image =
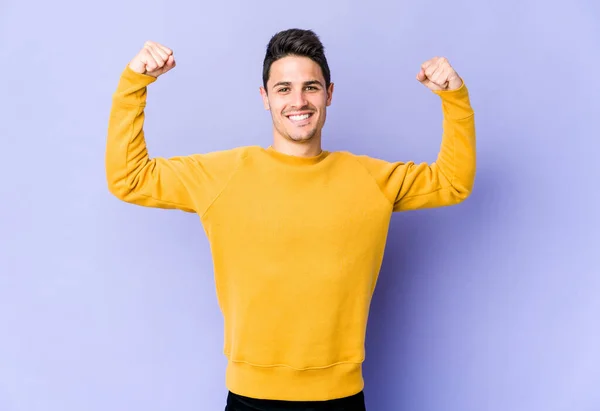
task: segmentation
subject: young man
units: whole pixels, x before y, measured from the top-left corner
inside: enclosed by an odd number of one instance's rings
[[[381,266],[391,212],[455,205],[468,198],[474,184],[476,164],[474,115],[466,86],[446,58],[433,58],[422,65],[416,79],[440,97],[443,115],[443,132],[440,152],[435,163],[391,162],[346,152],[330,152],[322,149],[322,130],[334,88],[321,42],[312,31],[293,29],[278,33],[270,40],[264,61],[263,84],[260,90],[264,106],[272,114],[273,142],[268,148],[252,146],[172,158],[148,158],[143,128],[147,86],[175,66],[174,54],[168,47],[148,41],[122,72],[110,115],[106,153],[106,169],[109,192],[126,202],[142,206],[197,212],[211,245],[219,303],[224,317],[224,353],[227,358],[226,384],[229,390],[227,410],[364,410],[362,366],[364,359],[364,340],[370,303]]]

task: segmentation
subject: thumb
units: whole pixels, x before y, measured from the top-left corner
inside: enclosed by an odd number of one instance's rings
[[[421,70],[417,75],[416,77],[418,81],[426,87],[431,90],[441,90],[441,87],[440,87],[432,82],[432,81],[428,79],[423,70]]]
[[[129,62],[129,67],[135,72],[143,74],[146,73],[146,66],[144,62],[137,58],[136,58]]]

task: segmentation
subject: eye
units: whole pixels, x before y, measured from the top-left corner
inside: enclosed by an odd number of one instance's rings
[[[278,92],[285,92],[289,91],[289,88],[285,87],[278,89]]]
[[[319,88],[312,86],[308,86],[307,85],[306,90],[313,91],[319,90],[317,89]]]

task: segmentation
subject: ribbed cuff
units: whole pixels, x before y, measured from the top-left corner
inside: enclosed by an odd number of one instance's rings
[[[120,102],[130,104],[144,104],[145,102],[146,87],[157,80],[155,77],[135,72],[127,65],[122,73],[116,90],[112,98]]]
[[[458,120],[471,117],[474,113],[474,111],[471,105],[470,100],[469,92],[464,81],[463,81],[462,85],[458,88],[454,90],[434,90],[433,92],[438,95],[441,99],[444,112],[447,117]]]

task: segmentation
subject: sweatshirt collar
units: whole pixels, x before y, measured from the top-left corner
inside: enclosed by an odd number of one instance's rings
[[[270,146],[265,149],[267,154],[276,159],[280,161],[288,164],[299,165],[313,165],[318,163],[325,159],[330,153],[328,151],[322,150],[318,155],[312,156],[296,156],[283,153],[276,150],[271,146]]]

